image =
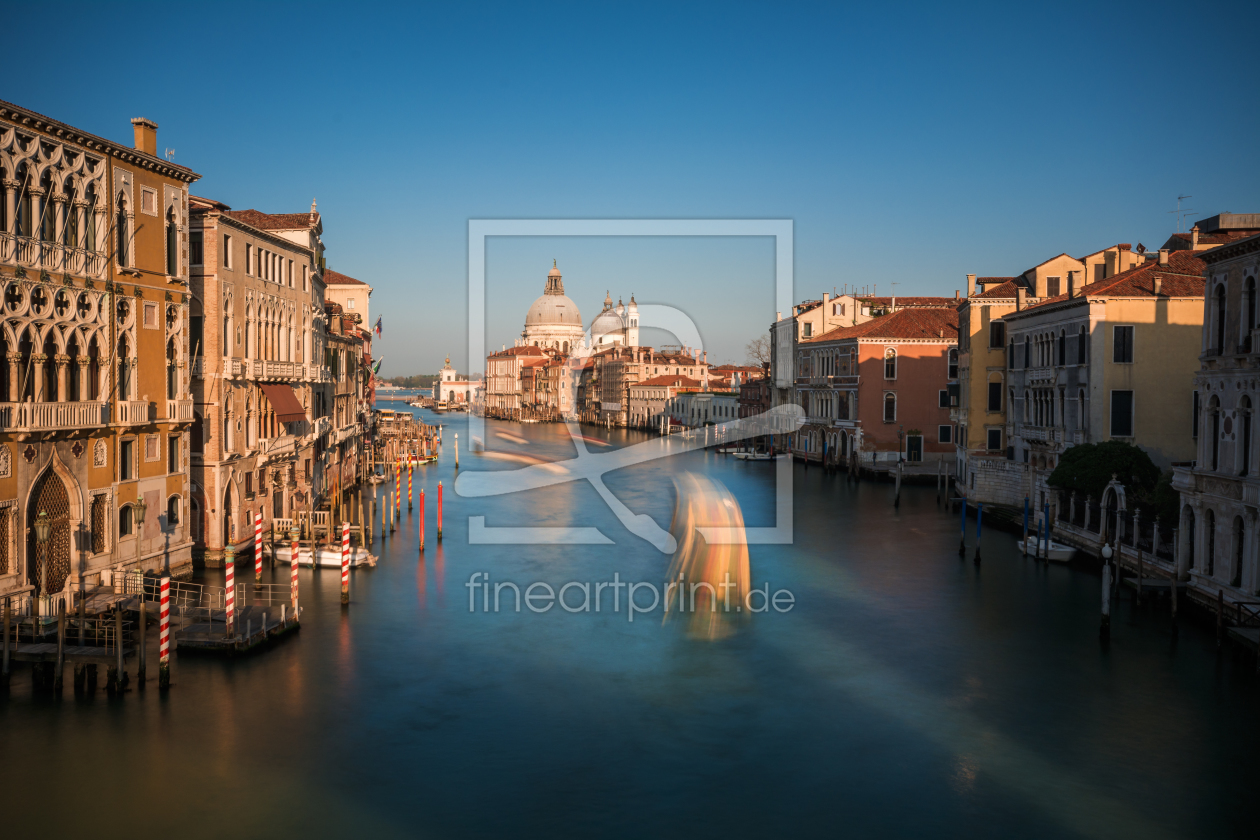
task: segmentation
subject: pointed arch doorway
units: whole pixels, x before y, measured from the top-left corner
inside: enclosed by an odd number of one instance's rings
[[[28,583],[34,586],[39,594],[53,594],[62,591],[71,570],[71,535],[69,494],[62,480],[50,466],[37,481],[32,491],[27,509],[27,565]],[[41,557],[34,526],[36,520],[41,512],[46,513],[52,524],[49,541],[45,554]]]

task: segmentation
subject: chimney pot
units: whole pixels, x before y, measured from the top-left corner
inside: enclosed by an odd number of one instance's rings
[[[1153,280],[1153,291],[1156,296],[1161,295],[1162,281],[1162,277],[1155,277]]]
[[[1026,296],[1026,290],[1022,285],[1016,288],[1016,311],[1020,311],[1024,308]]]
[[[1067,292],[1070,299],[1077,297],[1077,288],[1076,271],[1072,270],[1068,270],[1068,285]]]
[[[156,133],[159,125],[151,120],[142,117],[131,120],[134,133],[134,148],[139,151],[153,156],[157,156],[157,148]]]
[[[1161,248],[1159,251],[1158,262],[1161,265],[1167,265],[1169,256],[1169,249],[1165,248]]]
[[[955,290],[955,300],[959,300],[960,296],[960,290]]]
[[[975,287],[976,274],[967,274],[967,295],[968,297],[972,294]]]

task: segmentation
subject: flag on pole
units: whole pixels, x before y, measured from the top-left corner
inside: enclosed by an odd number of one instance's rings
[[[375,325],[374,330],[378,338],[381,337],[382,331],[382,316],[378,316],[378,320]]]
[[[372,370],[373,375],[379,374],[380,369],[383,362],[383,356],[377,360],[375,365]]]

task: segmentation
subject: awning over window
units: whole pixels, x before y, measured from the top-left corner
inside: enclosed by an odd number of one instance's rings
[[[297,422],[306,420],[306,413],[291,386],[283,383],[260,383],[280,422]]]

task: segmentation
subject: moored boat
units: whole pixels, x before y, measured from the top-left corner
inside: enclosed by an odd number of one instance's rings
[[[1027,538],[1024,542],[1023,547],[1026,554],[1046,557],[1050,560],[1057,562],[1069,562],[1076,553],[1076,549],[1070,546],[1050,540],[1048,548],[1045,539],[1040,540],[1034,535]]]

